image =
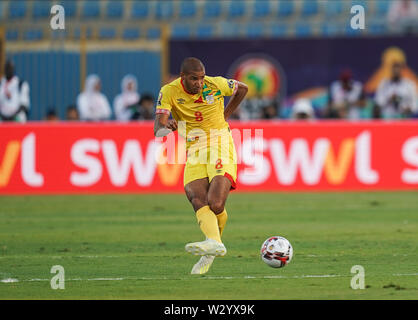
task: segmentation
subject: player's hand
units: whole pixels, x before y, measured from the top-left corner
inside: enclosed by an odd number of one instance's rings
[[[176,131],[178,127],[177,122],[176,120],[169,120],[166,126],[169,129],[173,131]]]

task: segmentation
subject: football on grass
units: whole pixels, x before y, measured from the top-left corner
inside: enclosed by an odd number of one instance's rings
[[[266,263],[269,266],[275,268],[280,268],[286,266],[291,260],[293,256],[293,250],[292,246],[289,241],[285,238],[280,236],[273,236],[264,241],[260,251],[262,261]]]

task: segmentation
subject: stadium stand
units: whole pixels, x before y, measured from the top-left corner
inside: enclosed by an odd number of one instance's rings
[[[66,19],[68,18],[72,19],[71,18],[77,17],[76,16],[78,12],[77,7],[78,9],[78,1],[68,0],[61,0],[58,4],[64,7],[65,11],[65,15]]]
[[[179,18],[183,19],[188,18],[192,18],[196,17],[197,13],[196,1],[190,1],[184,0],[180,2],[179,7]]]
[[[191,36],[191,30],[189,26],[184,24],[174,24],[172,27],[171,36],[174,38],[187,38]]]
[[[259,1],[255,1],[253,5],[253,18],[264,18],[270,15],[271,6],[271,2],[267,0],[261,0]]]
[[[94,19],[100,17],[100,2],[97,0],[92,0],[88,1],[84,1],[83,3],[82,12],[82,18],[90,19]]]
[[[114,0],[107,2],[106,11],[106,17],[112,19],[121,19],[123,16],[124,10],[124,6],[123,2]]]
[[[155,18],[159,20],[165,20],[170,19],[173,17],[174,13],[174,5],[173,1],[160,1],[156,3],[156,5]]]
[[[293,14],[294,12],[294,2],[291,0],[283,0],[279,2],[278,9],[278,15],[281,17],[287,17]]]
[[[123,30],[123,36],[122,36],[124,40],[135,40],[139,38],[141,33],[139,28],[127,28]]]
[[[199,38],[209,38],[213,36],[214,32],[214,26],[210,24],[207,24],[203,25],[199,25],[196,31],[196,36]]]
[[[48,40],[52,32],[47,30],[49,25],[41,21],[49,18],[51,4],[61,4],[65,10],[65,17],[73,23],[69,31],[61,33],[66,37],[78,39],[76,28],[82,23],[88,23],[91,29],[89,38],[106,39],[158,39],[161,34],[161,24],[168,25],[174,38],[201,37],[207,38],[216,37],[273,37],[350,36],[369,35],[378,36],[391,32],[385,24],[388,10],[391,0],[377,0],[373,1],[357,0],[251,0],[244,1],[196,0],[85,0],[1,0],[0,5],[0,14],[1,22],[6,28],[6,38],[10,41],[26,40],[31,41]],[[352,30],[348,25],[347,14],[351,14],[349,9],[354,5],[362,5],[367,13],[368,28],[363,32]],[[44,29],[35,36],[25,36],[26,29]]]
[[[149,3],[146,1],[140,1],[136,0],[132,5],[131,10],[131,17],[135,19],[143,19],[148,17],[149,13]]]
[[[318,4],[317,0],[304,0],[302,4],[302,8],[301,13],[304,18],[309,17],[311,17],[317,14],[318,14]]]
[[[218,18],[221,16],[222,8],[221,1],[217,0],[210,2],[206,1],[204,4],[203,13],[204,18],[210,18],[208,19],[214,18],[212,19]]]
[[[46,1],[42,1],[36,0],[38,1],[34,1],[32,5],[32,15],[33,19],[45,19],[49,17],[50,15],[50,11],[52,4],[52,2],[47,0]]]
[[[228,18],[241,18],[245,15],[246,11],[246,2],[236,1],[230,1],[228,4]]]
[[[11,19],[20,19],[25,17],[26,16],[27,8],[27,3],[28,2],[20,0],[22,1],[17,1],[9,2],[8,18]]]

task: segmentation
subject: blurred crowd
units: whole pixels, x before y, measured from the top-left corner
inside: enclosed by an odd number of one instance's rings
[[[418,101],[417,88],[414,82],[402,76],[402,71],[405,66],[404,63],[396,62],[392,65],[390,78],[382,80],[373,96],[367,95],[365,92],[363,83],[354,79],[351,70],[347,69],[342,71],[339,78],[334,81],[329,85],[327,95],[326,93],[327,100],[322,106],[314,108],[312,101],[306,98],[297,98],[290,101],[290,112],[282,112],[284,103],[280,103],[279,99],[269,99],[260,96],[245,100],[234,115],[234,119],[245,120],[283,118],[289,118],[295,120],[308,119],[347,119],[351,120],[370,119],[387,119],[414,118],[418,117]]]
[[[94,121],[115,120],[119,121],[152,120],[154,117],[154,97],[148,93],[139,94],[138,89],[138,85],[136,77],[132,75],[126,75],[121,82],[121,92],[114,98],[112,107],[106,95],[101,92],[101,81],[98,75],[92,74],[86,78],[84,90],[78,95],[75,104],[67,106],[65,119],[60,119],[56,107],[49,107],[46,113],[44,120],[49,121],[57,121],[61,120],[70,121]],[[4,76],[1,80],[0,85],[0,121],[6,122],[11,121],[23,123],[27,121],[30,109],[30,93],[29,84],[15,74],[15,67],[11,61],[7,61],[4,70]]]
[[[330,84],[327,95],[327,102],[320,108],[314,108],[311,100],[304,98],[295,99],[291,101],[290,112],[283,116],[283,99],[271,99],[261,96],[256,96],[245,100],[230,118],[244,121],[249,120],[286,118],[294,120],[325,119],[347,119],[351,120],[366,119],[378,119],[413,118],[418,117],[418,105],[417,88],[414,82],[402,76],[402,70],[406,66],[398,61],[392,64],[390,77],[381,81],[373,97],[366,95],[363,83],[353,78],[352,72],[348,69],[341,72],[340,77]],[[109,100],[101,91],[101,82],[98,75],[92,74],[87,77],[84,90],[78,95],[75,104],[67,107],[65,119],[60,119],[54,107],[49,109],[44,120],[51,121],[65,120],[70,121],[102,121],[106,120],[127,121],[150,120],[154,119],[155,107],[154,97],[150,94],[139,94],[136,76],[126,75],[121,81],[121,92],[115,97],[111,106]],[[0,83],[0,117],[3,122],[10,121],[23,122],[27,121],[30,108],[29,84],[15,74],[12,61],[7,61],[4,70],[4,75]]]

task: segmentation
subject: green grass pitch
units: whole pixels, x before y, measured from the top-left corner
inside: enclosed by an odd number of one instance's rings
[[[0,197],[0,299],[192,299],[242,299],[246,300],[275,299],[418,299],[418,192],[364,192],[357,193],[231,193],[227,203],[229,218],[223,238],[229,253],[224,257],[216,258],[209,273],[203,276],[190,275],[190,270],[198,258],[185,252],[184,245],[188,242],[204,240],[191,207],[184,194],[156,195],[5,196]],[[294,258],[286,268],[274,269],[264,264],[259,257],[259,250],[263,241],[272,235],[280,235],[289,239],[294,248]],[[50,268],[59,264],[65,269],[65,290],[52,290],[50,281],[53,276]],[[353,275],[350,268],[355,265],[362,265],[365,271],[365,289],[354,290],[349,286]]]

